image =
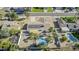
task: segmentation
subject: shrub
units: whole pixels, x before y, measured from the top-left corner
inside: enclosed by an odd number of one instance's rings
[[[51,27],[48,29],[50,33],[51,32],[53,31],[53,27]]]
[[[74,46],[79,49],[79,44],[76,43]]]
[[[68,39],[64,36],[61,36],[63,37],[59,40],[62,42],[66,41]]]
[[[10,35],[14,35],[21,32],[19,31],[21,30],[18,30],[13,28],[9,30]]]

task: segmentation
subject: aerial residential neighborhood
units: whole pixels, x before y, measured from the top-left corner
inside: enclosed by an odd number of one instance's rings
[[[79,49],[79,7],[2,7],[4,8],[0,8],[0,51],[78,51]]]

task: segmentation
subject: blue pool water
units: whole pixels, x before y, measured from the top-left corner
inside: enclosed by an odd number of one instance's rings
[[[46,45],[47,43],[46,38],[42,37],[39,37],[37,41],[38,44],[41,45]]]
[[[77,42],[78,39],[71,34],[69,32],[67,35],[68,39],[74,42]]]

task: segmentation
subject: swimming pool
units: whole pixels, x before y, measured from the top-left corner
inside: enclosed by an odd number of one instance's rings
[[[36,44],[42,45],[46,45],[47,43],[46,38],[44,37],[39,37],[36,42],[38,43]]]
[[[67,38],[72,41],[75,42],[77,42],[79,40],[70,33],[67,33]]]

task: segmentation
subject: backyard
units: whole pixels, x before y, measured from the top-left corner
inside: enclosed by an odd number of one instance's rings
[[[72,33],[74,37],[75,36],[78,40],[79,38],[79,34],[75,32]]]
[[[62,19],[68,23],[75,23],[76,17],[72,16],[73,17],[61,17],[61,19]]]

